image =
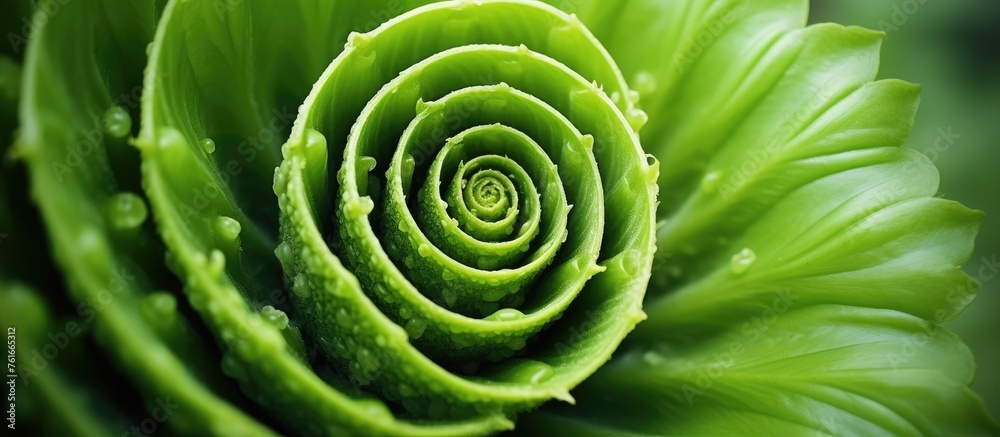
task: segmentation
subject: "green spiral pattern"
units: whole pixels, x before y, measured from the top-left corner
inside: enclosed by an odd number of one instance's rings
[[[552,0],[433,1],[429,0],[12,0],[0,22],[12,45],[0,48],[0,134],[16,139],[11,147],[0,141],[0,177],[0,320],[8,332],[9,397],[17,394],[18,431],[41,435],[486,435],[512,429],[528,435],[812,435],[995,435],[998,427],[969,388],[976,367],[968,348],[942,326],[969,305],[982,281],[962,272],[983,214],[939,197],[938,173],[928,158],[902,147],[913,126],[920,87],[898,80],[876,80],[883,34],[830,24],[806,26],[808,0]]]
[[[32,186],[77,302],[93,302],[120,276],[120,291],[95,320],[95,336],[147,394],[170,397],[185,405],[170,424],[183,433],[257,435],[288,431],[298,434],[471,435],[510,429],[517,414],[554,399],[572,403],[571,390],[598,369],[645,314],[640,308],[653,263],[658,163],[641,150],[637,133],[646,118],[607,51],[577,19],[543,3],[516,0],[440,2],[412,9],[366,33],[340,34],[349,8],[337,2],[247,0],[221,3],[180,0],[131,8],[125,16],[97,13],[73,2],[65,6],[73,40],[37,36],[26,60],[27,73],[39,81],[63,84],[78,108],[33,107],[49,89],[29,84],[24,106],[31,113],[48,113],[25,124],[16,153],[32,168]],[[65,173],[54,167],[66,148],[92,134],[88,119],[99,119],[100,141]],[[122,102],[141,83],[141,105]],[[227,394],[235,384],[255,405]],[[96,6],[121,12],[121,4],[106,0]],[[70,129],[60,125],[60,117],[81,122]],[[80,70],[83,77],[45,77]],[[79,221],[59,220],[72,209]],[[93,69],[97,58],[113,67]],[[180,300],[167,289],[182,287]],[[206,329],[216,341],[197,336]]]
[[[644,284],[609,294],[615,282],[649,275],[656,169],[647,163],[624,113],[635,114],[632,102],[622,98],[617,106],[605,93],[628,94],[620,74],[598,44],[577,21],[553,9],[525,3],[438,4],[409,13],[368,34],[352,34],[345,50],[324,73],[301,109],[274,182],[282,212],[282,242],[276,253],[294,283],[296,306],[303,310],[311,330],[336,335],[322,350],[332,361],[344,363],[354,379],[370,384],[387,399],[401,401],[410,413],[429,416],[511,414],[555,398],[571,401],[568,391],[608,358],[613,346],[644,316],[639,307]],[[571,327],[587,309],[620,314],[619,320],[573,337],[555,321],[565,314]],[[336,210],[334,223],[323,226],[323,211]],[[432,23],[463,23],[463,29],[444,29]],[[595,137],[580,132],[597,133],[605,147],[594,151]],[[333,232],[333,251],[320,238]],[[608,84],[603,93],[587,76]],[[647,211],[638,220],[624,211]],[[547,337],[537,336],[548,325]]]

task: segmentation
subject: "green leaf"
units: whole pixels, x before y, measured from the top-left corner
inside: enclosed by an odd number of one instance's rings
[[[6,365],[7,381],[13,381],[13,386],[7,385],[16,395],[15,401],[16,413],[20,418],[43,414],[53,419],[36,425],[50,435],[63,434],[91,437],[105,436],[128,427],[123,416],[108,412],[107,399],[100,395],[90,379],[99,376],[93,372],[86,372],[87,366],[78,364],[69,368],[83,375],[69,375],[63,363],[70,360],[66,358],[58,362],[48,359],[51,348],[61,346],[51,338],[65,337],[68,347],[69,334],[51,320],[53,316],[45,304],[43,295],[37,291],[19,283],[0,281],[0,315],[5,324],[8,347],[14,347],[14,361],[6,364],[13,364],[13,371]],[[57,352],[68,355],[72,353],[74,360],[81,360],[79,350],[64,350],[60,348]],[[20,425],[15,424],[17,430],[30,430],[22,420]],[[39,361],[46,363],[42,369],[32,367]]]
[[[174,305],[156,305],[166,293],[156,291],[167,285],[161,249],[148,228],[141,227],[147,216],[137,177],[137,156],[127,143],[130,120],[137,112],[146,42],[150,41],[158,11],[151,3],[137,7],[113,1],[94,3],[45,1],[39,7],[39,23],[46,23],[34,30],[25,59],[20,111],[21,127],[13,153],[28,165],[33,198],[43,216],[56,262],[65,274],[80,329],[93,330],[94,336],[149,399],[166,399],[180,406],[170,423],[179,430],[220,434],[237,430],[248,435],[272,435],[271,431],[241,411],[226,395],[229,388],[215,364],[208,363],[209,349]],[[22,366],[21,371],[45,372],[32,366]],[[159,311],[147,312],[148,305]]]
[[[935,324],[895,311],[832,305],[805,306],[792,297],[789,302],[779,301],[750,320],[696,344],[684,346],[663,345],[663,350],[625,354],[606,366],[577,395],[580,402],[577,408],[547,411],[528,416],[521,424],[536,432],[568,432],[583,435],[629,434],[638,435],[741,435],[757,433],[799,435],[992,435],[998,428],[989,419],[980,400],[967,387],[975,373],[971,355],[957,337]]]
[[[575,393],[582,408],[572,410],[553,408],[530,418],[531,427],[569,426],[593,433],[703,434],[743,434],[764,428],[773,433],[862,434],[938,434],[958,429],[979,435],[999,430],[967,387],[972,378],[972,358],[960,342],[937,326],[956,317],[974,297],[979,286],[959,269],[969,256],[982,214],[937,198],[938,172],[924,156],[900,147],[910,133],[920,88],[896,80],[872,82],[878,69],[879,33],[825,24],[799,29],[805,15],[804,2],[633,2],[612,14],[601,14],[591,2],[580,13],[602,35],[643,35],[659,43],[640,52],[675,53],[673,61],[643,55],[617,37],[604,40],[642,94],[642,106],[653,120],[643,132],[643,145],[663,162],[657,256],[650,295],[644,305],[649,317],[628,340],[627,355],[614,361]],[[728,354],[735,343],[742,352],[726,363],[719,379],[697,375]],[[866,348],[863,334],[878,338],[879,348]],[[661,21],[684,16],[684,25],[665,26]],[[899,319],[910,322],[900,329],[881,329]],[[908,370],[898,371],[901,354]],[[812,338],[808,345],[788,339]],[[910,402],[915,393],[923,402]]]

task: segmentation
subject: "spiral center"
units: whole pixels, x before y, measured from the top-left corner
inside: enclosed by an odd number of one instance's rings
[[[463,193],[463,198],[468,205],[471,212],[479,219],[488,222],[496,222],[505,217],[512,204],[516,206],[517,202],[517,193],[516,188],[510,179],[497,170],[487,169],[478,171],[466,181]]]

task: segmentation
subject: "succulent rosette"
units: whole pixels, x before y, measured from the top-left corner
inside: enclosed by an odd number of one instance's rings
[[[999,430],[969,387],[974,361],[962,342],[939,325],[957,316],[979,289],[959,268],[969,256],[982,214],[937,196],[938,172],[926,157],[903,147],[913,122],[920,87],[897,80],[876,80],[881,33],[829,24],[805,27],[807,1],[452,1],[176,0],[156,2],[42,0],[20,69],[10,62],[20,121],[11,155],[22,161],[68,296],[50,286],[3,285],[3,320],[21,328],[21,356],[40,351],[46,365],[21,368],[31,395],[60,413],[41,430],[84,435],[119,434],[133,423],[161,424],[173,433],[201,435],[482,435],[500,432],[651,435],[838,434],[990,434]],[[97,345],[55,353],[99,355],[112,369],[78,369],[45,349],[66,318]],[[101,381],[113,378],[128,387],[108,392]]]

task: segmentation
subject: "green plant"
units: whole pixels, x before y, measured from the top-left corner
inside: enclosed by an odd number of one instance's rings
[[[33,194],[79,320],[146,400],[177,403],[163,423],[182,434],[325,434],[464,435],[516,431],[659,434],[986,434],[998,430],[968,386],[974,372],[973,359],[959,340],[938,325],[957,316],[977,292],[959,266],[968,258],[981,214],[937,197],[937,171],[924,156],[901,147],[912,125],[920,88],[900,81],[874,81],[881,35],[864,29],[825,25],[805,27],[806,1],[568,1],[346,2],[240,0],[147,2],[51,0],[37,6],[46,22],[33,32],[24,61],[15,156],[27,165]],[[54,395],[71,380],[96,380],[53,359],[53,369],[27,369],[73,433],[115,433],[135,422],[134,412],[97,407]],[[3,294],[6,321],[28,327],[20,351],[42,348],[55,323],[36,293],[15,285]],[[114,406],[118,392],[98,395]]]

